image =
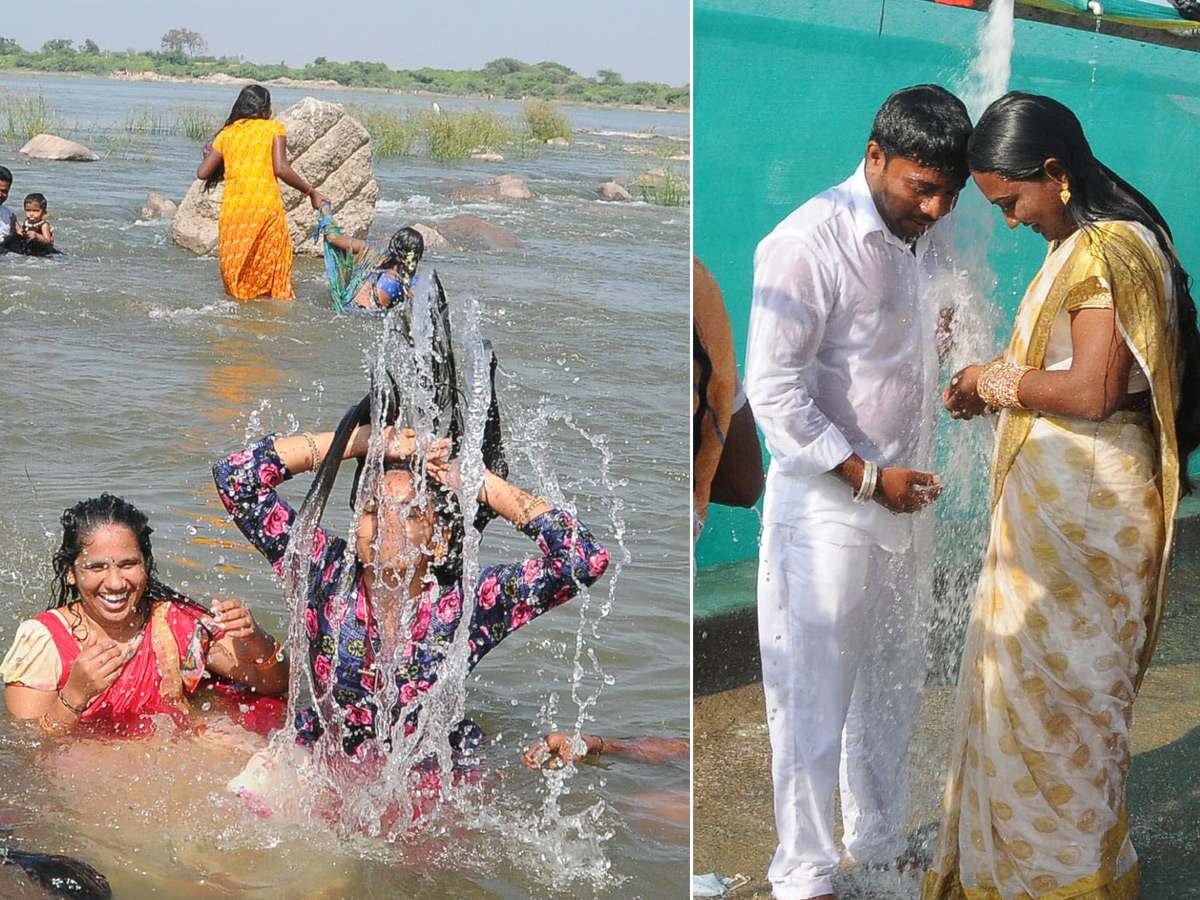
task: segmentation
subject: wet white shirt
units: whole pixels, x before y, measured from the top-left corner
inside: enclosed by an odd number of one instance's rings
[[[862,163],[851,178],[809,200],[780,223],[757,247],[745,373],[745,389],[771,455],[764,508],[765,524],[819,524],[822,538],[844,544],[875,543],[892,550],[908,544],[913,516],[893,514],[877,503],[854,504],[850,486],[830,471],[854,452],[882,467],[899,465],[930,472],[939,380],[935,338],[938,315],[937,286],[945,255],[937,249],[937,225],[910,246],[887,229],[872,201]]]
[[[0,241],[10,237],[14,232],[14,216],[11,210],[5,205],[0,205]]]

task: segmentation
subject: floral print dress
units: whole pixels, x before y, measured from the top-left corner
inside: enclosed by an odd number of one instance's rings
[[[333,720],[322,723],[314,707],[297,714],[297,743],[311,747],[326,727],[334,728],[347,755],[363,756],[367,740],[377,737],[375,690],[383,687],[376,661],[382,642],[364,585],[364,564],[347,549],[346,541],[318,528],[314,538],[304,621],[316,690],[332,697],[338,711]],[[565,510],[555,508],[531,520],[522,530],[539,545],[541,556],[510,564],[484,567],[476,583],[474,608],[469,622],[469,670],[507,634],[569,599],[604,573],[610,556],[583,524]],[[274,447],[273,435],[233,454],[213,467],[220,498],[240,529],[280,574],[296,512],[275,492],[278,485],[292,477]],[[420,595],[395,676],[398,698],[389,716],[392,725],[403,719],[406,736],[416,729],[422,696],[437,680],[439,667],[464,619],[463,586],[457,583],[445,589],[429,583]],[[475,724],[465,720],[450,738],[455,750],[470,751],[482,736]]]

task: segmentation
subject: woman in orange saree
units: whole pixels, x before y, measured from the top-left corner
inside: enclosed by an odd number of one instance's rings
[[[219,248],[221,272],[225,293],[239,300],[260,298],[294,299],[291,273],[293,250],[277,179],[302,192],[315,208],[329,200],[292,169],[287,160],[286,130],[282,124],[269,120],[272,112],[269,90],[258,85],[247,85],[239,95],[223,128],[205,150],[205,156],[197,170],[197,177],[205,180],[205,190],[209,190],[224,178],[225,183],[219,220]]]

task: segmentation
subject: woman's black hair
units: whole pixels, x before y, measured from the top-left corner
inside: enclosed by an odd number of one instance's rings
[[[222,128],[227,127],[242,119],[268,119],[271,109],[271,98],[269,90],[261,85],[252,84],[244,87],[236,99]],[[224,167],[223,162],[212,175],[205,179],[203,190],[210,191],[224,179]]]
[[[404,279],[411,279],[415,273],[417,266],[421,260],[425,249],[423,236],[415,228],[406,226],[395,232],[388,243],[387,254],[391,265],[400,265]]]
[[[433,327],[432,370],[434,399],[439,411],[433,425],[436,430],[444,429],[451,442],[451,456],[459,455],[464,428],[456,366],[450,338],[448,303],[436,271],[433,276],[436,299],[431,315]],[[372,397],[377,393],[373,384],[372,389],[359,403],[347,410],[335,431],[331,444],[317,470],[313,481],[298,514],[298,519],[318,523],[331,493],[349,438],[355,428],[371,423]],[[448,551],[429,568],[441,588],[451,587],[462,578],[462,550],[465,534],[463,516],[455,494],[429,477],[428,482],[439,529],[449,533]],[[484,340],[485,351],[489,354],[490,401],[484,428],[482,455],[485,466],[500,477],[507,477],[508,467],[503,447],[499,407],[495,389],[497,363],[489,341]],[[380,417],[382,424],[395,425],[400,414],[399,387],[389,374],[379,393],[383,406]],[[497,513],[482,503],[477,510],[473,525],[480,532]],[[354,507],[365,460],[359,457],[351,488],[350,503]],[[409,306],[400,312],[407,315]]]
[[[1152,201],[1094,157],[1078,118],[1068,107],[1046,96],[1013,91],[993,102],[979,119],[967,148],[971,171],[995,173],[1010,181],[1032,181],[1047,177],[1045,162],[1056,158],[1065,168],[1071,197],[1065,207],[1067,216],[1084,231],[1104,221],[1135,221],[1150,229],[1170,268],[1177,309],[1177,325],[1184,368],[1175,422],[1183,493],[1191,493],[1192,485],[1187,473],[1188,456],[1200,443],[1200,332],[1197,327],[1197,311],[1191,292],[1191,279],[1179,260],[1168,224]]]
[[[52,559],[54,577],[48,609],[66,606],[80,599],[78,587],[67,579],[67,574],[82,552],[85,541],[101,527],[116,526],[127,528],[134,535],[145,563],[147,574],[147,584],[142,599],[154,602],[165,600],[186,603],[199,608],[203,608],[162,583],[157,575],[150,537],[153,531],[146,516],[132,504],[121,498],[108,493],[102,493],[99,497],[83,500],[63,512],[61,519],[63,531],[61,544]]]

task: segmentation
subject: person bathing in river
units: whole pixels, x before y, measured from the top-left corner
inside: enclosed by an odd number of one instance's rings
[[[278,641],[259,627],[248,609],[238,600],[218,600],[209,610],[164,585],[157,576],[147,517],[125,500],[107,493],[72,506],[62,514],[62,543],[53,558],[53,595],[47,611],[22,623],[0,669],[5,684],[4,699],[8,712],[19,719],[38,719],[46,732],[57,735],[86,730],[138,735],[154,729],[152,716],[167,715],[181,725],[189,711],[189,700],[207,672],[241,684],[262,695],[275,698],[287,691],[288,667]]]
[[[25,221],[21,229],[24,237],[25,247],[24,252],[31,255],[47,255],[54,252],[54,228],[45,218],[48,204],[45,196],[37,191],[26,196],[24,200]]]
[[[458,459],[451,459],[449,438],[423,447],[411,430],[386,425],[376,439],[383,443],[383,484],[365,500],[347,553],[347,542],[317,527],[313,541],[304,622],[316,701],[296,716],[296,746],[290,766],[270,754],[259,754],[230,786],[265,814],[275,811],[272,798],[285,798],[295,785],[288,776],[311,759],[312,748],[327,730],[343,758],[354,762],[355,778],[377,771],[395,744],[419,728],[423,697],[439,678],[439,670],[460,627],[469,630],[469,670],[503,638],[532,619],[572,598],[604,573],[610,554],[574,515],[509,483],[489,468],[478,492],[479,507],[505,519],[538,544],[539,555],[507,564],[483,567],[473,587],[474,601],[467,619],[460,555],[465,518],[452,488],[458,484]],[[300,473],[314,470],[333,453],[332,471],[342,459],[364,459],[370,448],[374,427],[364,423],[347,432],[267,437],[219,462],[214,470],[218,493],[239,528],[281,574],[298,513],[277,493],[278,486]],[[483,733],[472,721],[462,720],[449,739],[457,763],[481,749]],[[400,664],[392,671],[379,671],[386,647],[402,647]],[[385,689],[394,691],[391,709],[380,708]]]
[[[294,299],[292,279],[293,250],[277,178],[308,197],[314,210],[329,200],[292,168],[287,159],[286,128],[273,120],[270,93],[260,85],[246,85],[239,94],[223,127],[207,148],[195,176],[203,180],[206,192],[225,180],[219,219],[219,245],[220,267],[225,293],[243,301],[268,296],[274,299]]]
[[[403,227],[394,233],[385,250],[371,242],[339,234],[335,235],[326,233],[324,237],[328,244],[343,253],[359,258],[373,256],[378,259],[366,272],[359,286],[344,284],[337,287],[347,293],[354,291],[350,308],[362,310],[385,310],[400,302],[411,299],[416,279],[417,267],[424,253],[424,241],[422,235],[413,227]]]

